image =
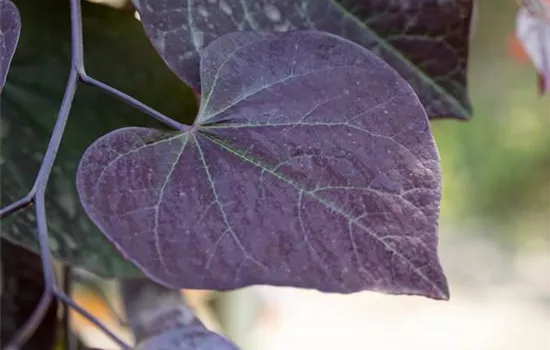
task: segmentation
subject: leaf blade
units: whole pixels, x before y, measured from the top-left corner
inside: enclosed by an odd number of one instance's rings
[[[0,150],[1,182],[0,202],[3,207],[24,196],[32,187],[51,134],[66,85],[70,66],[70,15],[69,2],[19,0],[17,3],[23,22],[27,24],[21,35],[4,91],[0,97],[1,113],[2,146]],[[103,277],[140,276],[141,271],[124,259],[88,218],[79,203],[74,182],[78,161],[89,144],[104,133],[129,124],[161,128],[165,127],[150,117],[115,99],[94,87],[82,85],[78,89],[57,158],[48,184],[46,200],[51,251],[54,257],[65,263],[82,267]],[[196,108],[192,91],[178,80],[163,63],[144,34],[140,23],[133,18],[132,13],[108,8],[101,5],[83,2],[82,9],[86,71],[93,77],[123,91],[165,114],[179,120],[194,116]],[[1,235],[12,242],[38,252],[35,209],[29,207],[2,219]]]
[[[4,87],[12,59],[16,49],[19,38],[21,27],[21,21],[19,12],[14,4],[9,0],[0,0],[0,94]]]
[[[448,298],[448,287],[436,254],[440,193],[439,159],[426,114],[410,86],[389,66],[370,52],[351,42],[327,33],[304,31],[272,34],[239,32],[225,35],[211,44],[202,55],[205,87],[201,112],[194,130],[176,135],[142,128],[123,128],[102,137],[88,149],[79,166],[77,181],[80,198],[90,217],[124,254],[157,282],[178,288],[227,290],[255,284],[288,285],[331,292],[350,293],[368,289],[397,294],[418,294],[440,299]],[[232,49],[233,43],[248,41],[251,45],[241,45],[226,63],[227,55],[218,45]],[[289,53],[297,43],[301,43],[294,56]],[[113,161],[113,157],[123,154],[128,157]],[[142,189],[148,192],[146,199],[140,198]],[[133,146],[129,139],[138,140],[139,146]],[[100,150],[112,148],[111,156]]]
[[[200,88],[200,78],[196,69],[199,64],[199,54],[210,42],[224,33],[249,30],[264,31],[268,30],[283,31],[302,29],[314,29],[330,32],[347,38],[375,52],[407,79],[419,96],[431,118],[448,117],[467,119],[471,116],[471,107],[466,90],[466,72],[470,25],[474,4],[472,0],[445,1],[427,0],[416,2],[405,0],[391,2],[376,0],[364,1],[336,0],[298,0],[283,2],[277,1],[205,2],[195,3],[190,0],[135,0],[134,4],[140,13],[144,27],[154,46],[174,72],[183,80],[196,89]]]

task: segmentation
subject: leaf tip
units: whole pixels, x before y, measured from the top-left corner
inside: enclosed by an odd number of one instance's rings
[[[447,283],[445,283],[443,287],[442,285],[443,288],[438,289],[436,293],[432,296],[432,299],[444,301],[449,301],[450,299],[450,292]]]
[[[446,301],[450,300],[450,291],[446,276],[443,271],[440,271],[441,277],[436,281],[434,281],[433,287],[434,288],[424,295],[427,297],[436,300]]]

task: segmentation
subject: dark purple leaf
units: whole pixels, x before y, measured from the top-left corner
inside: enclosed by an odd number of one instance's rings
[[[201,54],[202,99],[198,117],[190,131],[172,133],[137,127],[119,129],[99,139],[84,154],[77,173],[77,186],[81,201],[89,216],[126,256],[157,282],[176,288],[227,290],[257,284],[283,285],[345,293],[373,290],[396,294],[419,294],[442,299],[448,296],[447,282],[437,259],[437,226],[441,188],[439,159],[426,114],[413,90],[393,69],[367,50],[345,39],[323,32],[304,31],[283,33],[238,32],[225,35],[211,43]]]
[[[66,86],[71,65],[70,0],[17,0],[17,5],[24,26],[5,86],[0,98],[0,207],[4,207],[25,196],[33,186],[47,148]],[[141,272],[124,258],[90,220],[79,203],[74,181],[79,160],[88,146],[100,136],[129,124],[157,128],[164,127],[151,117],[96,88],[81,85],[71,107],[71,112],[48,184],[46,200],[50,252],[57,260],[107,278],[117,277],[140,276]],[[81,1],[85,61],[88,74],[134,97],[164,114],[183,122],[193,120],[197,110],[193,93],[168,68],[151,45],[140,23],[136,21],[131,12],[116,10],[86,1]],[[35,208],[31,206],[2,219],[0,226],[0,236],[39,253]]]
[[[474,0],[394,0],[243,0],[239,1],[219,0],[200,1],[184,0],[133,0],[140,14],[145,30],[160,54],[179,77],[195,88],[199,89],[199,54],[208,43],[225,33],[243,30],[267,30],[284,31],[309,28],[330,32],[349,39],[375,52],[401,74],[413,87],[431,118],[442,117],[468,118],[472,112],[466,89],[466,72],[470,24]]]
[[[15,5],[9,0],[0,0],[0,92],[1,92],[5,84],[10,64],[16,49],[19,38],[21,26],[20,15]]]

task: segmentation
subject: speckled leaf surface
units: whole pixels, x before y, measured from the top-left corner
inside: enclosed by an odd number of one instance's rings
[[[468,118],[472,112],[466,88],[466,74],[470,24],[473,8],[473,0],[303,0],[132,0],[139,12],[146,31],[158,51],[179,77],[195,88],[199,88],[199,53],[210,42],[222,34],[242,30],[284,31],[307,28],[330,32],[349,39],[375,52],[401,74],[413,87],[431,118],[443,117]]]
[[[49,140],[67,81],[70,65],[70,38],[69,1],[48,1],[20,0],[16,2],[24,24],[20,40],[0,102],[1,114],[1,140],[0,157],[1,205],[5,206],[25,195],[32,187]],[[74,182],[79,159],[92,141],[114,129],[129,125],[162,127],[150,118],[93,87],[79,86],[57,159],[46,192],[46,205],[50,237],[50,247],[55,258],[84,268],[103,276],[141,275],[139,270],[125,260],[88,218],[79,203]],[[194,116],[196,109],[193,94],[165,65],[148,40],[140,23],[133,18],[132,13],[119,11],[83,1],[83,19],[86,66],[90,75],[111,84],[157,109],[176,118]],[[35,207],[30,207],[1,220],[1,236],[14,243],[33,249],[37,249]]]
[[[16,49],[19,38],[21,26],[20,15],[15,5],[10,0],[0,0],[0,93],[4,87],[10,64]]]
[[[202,99],[198,117],[190,131],[169,133],[146,128],[122,128],[106,135],[91,145],[81,160],[77,174],[77,186],[83,207],[96,224],[126,256],[157,282],[176,288],[227,290],[256,284],[282,285],[344,293],[372,290],[395,294],[417,294],[442,299],[448,296],[447,283],[437,257],[437,226],[441,191],[439,159],[426,114],[413,90],[393,69],[369,51],[343,38],[316,31],[282,33],[237,32],[225,35],[214,41],[201,54]]]

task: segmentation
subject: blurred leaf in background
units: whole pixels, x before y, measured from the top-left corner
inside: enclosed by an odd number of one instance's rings
[[[518,6],[514,0],[486,0],[478,3],[480,25],[472,44],[472,54],[470,61],[469,87],[474,107],[474,118],[466,123],[431,122],[441,154],[444,178],[444,187],[442,220],[463,224],[472,223],[483,223],[491,228],[483,231],[503,244],[513,245],[528,238],[545,239],[550,208],[550,95],[540,97],[537,84],[537,73],[515,42],[510,39]]]

